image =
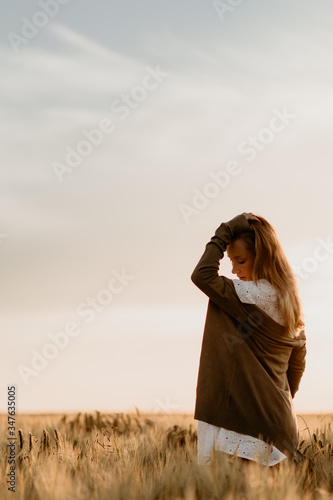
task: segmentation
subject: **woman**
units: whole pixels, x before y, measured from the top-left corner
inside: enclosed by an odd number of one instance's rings
[[[299,435],[293,400],[305,368],[306,342],[301,307],[295,276],[283,252],[274,229],[263,217],[244,212],[226,223],[222,223],[206,246],[205,251],[191,275],[191,279],[209,298],[201,351],[196,393],[196,401],[194,417],[198,422],[198,460],[199,464],[210,463],[212,449],[249,460],[253,460],[269,466],[275,465],[286,459],[296,460]],[[226,251],[232,263],[232,272],[239,278],[232,280],[218,274],[220,261]]]

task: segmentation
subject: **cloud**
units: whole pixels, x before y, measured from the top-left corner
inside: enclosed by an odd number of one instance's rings
[[[1,81],[1,88],[4,102],[11,110],[14,103],[22,110],[39,109],[45,110],[48,106],[55,107],[75,104],[79,109],[101,106],[105,99],[122,91],[144,72],[144,64],[128,57],[76,33],[72,30],[59,25],[51,25],[46,35],[57,42],[56,49],[49,49],[33,45],[27,47],[27,50],[14,57],[9,49],[1,48],[1,55],[3,62],[3,72],[5,76]]]
[[[269,58],[270,49],[273,57],[282,57],[283,52],[279,52],[278,30],[273,30],[267,43],[268,48],[247,44],[244,38],[236,45],[232,39],[222,44],[214,37],[206,38],[204,46],[171,32],[147,36],[143,41],[152,47],[150,54],[160,58],[161,69],[170,72],[169,78],[143,101],[103,144],[95,150],[60,188],[50,166],[52,160],[64,161],[66,145],[75,147],[81,136],[82,128],[94,128],[101,117],[112,117],[110,105],[119,95],[141,82],[147,61],[130,57],[67,27],[53,23],[45,34],[43,47],[32,43],[17,58],[2,48],[6,78],[1,80],[3,105],[7,99],[2,175],[4,194],[2,201],[7,222],[6,232],[15,231],[22,237],[22,251],[34,242],[32,253],[40,257],[40,274],[56,260],[58,267],[62,266],[58,251],[65,243],[69,260],[89,243],[92,253],[101,249],[99,235],[105,235],[105,255],[112,245],[114,260],[122,257],[124,243],[134,236],[137,246],[138,262],[143,263],[146,245],[153,240],[162,220],[166,231],[158,237],[172,242],[178,239],[177,212],[179,203],[191,203],[194,188],[202,189],[209,179],[208,172],[224,169],[226,161],[237,158],[237,144],[269,123],[272,107],[289,103],[296,118],[291,127],[269,145],[252,166],[244,164],[244,173],[228,186],[192,224],[207,224],[214,213],[237,209],[239,203],[256,203],[264,213],[268,206],[260,197],[267,185],[273,187],[270,209],[279,192],[284,192],[286,212],[294,205],[296,183],[302,178],[302,200],[310,197],[318,182],[309,159],[310,148],[319,149],[313,154],[329,160],[330,143],[320,146],[317,137],[325,131],[326,137],[331,127],[331,92],[324,82],[318,88],[309,80],[299,80],[297,87],[283,85],[273,75],[286,71]],[[301,53],[301,47],[296,39],[289,39],[294,51],[288,65]],[[267,67],[272,77],[269,86],[263,81]],[[247,89],[249,72],[258,85]],[[49,247],[41,246],[40,241],[47,234],[50,239]],[[7,262],[14,264],[8,239]],[[306,229],[307,221],[300,221],[300,234]],[[288,238],[295,238],[294,230],[291,226]],[[311,55],[320,53],[320,43]],[[97,273],[94,262],[91,273]],[[316,174],[325,172],[323,166]],[[328,183],[322,189],[329,191]]]

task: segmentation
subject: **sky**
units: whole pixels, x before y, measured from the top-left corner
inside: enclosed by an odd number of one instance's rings
[[[159,1],[15,0],[0,5],[1,22],[0,52],[2,71],[0,83],[2,158],[0,169],[0,280],[2,359],[0,370],[2,389],[0,411],[6,411],[7,385],[15,385],[19,412],[64,411],[141,411],[193,413],[201,344],[208,299],[191,281],[190,275],[218,226],[245,211],[264,216],[273,225],[297,279],[303,308],[308,351],[306,370],[294,402],[297,413],[333,412],[332,316],[333,242],[332,212],[333,40],[333,5],[327,0],[236,1],[184,0]],[[233,279],[228,259],[221,260],[220,273]]]

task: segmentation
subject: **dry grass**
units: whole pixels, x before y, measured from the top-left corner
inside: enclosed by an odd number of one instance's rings
[[[333,431],[331,427],[332,415],[315,415],[299,417],[301,437],[300,450],[311,459],[311,466],[306,461],[301,467],[283,462],[276,468],[263,467],[253,462],[245,464],[218,453],[214,456],[212,465],[206,466],[197,464],[197,423],[190,414],[174,415],[141,414],[138,409],[134,414],[115,413],[111,414],[37,415],[16,415],[17,436],[16,485],[16,494],[7,490],[6,475],[8,471],[7,458],[7,416],[0,415],[1,453],[0,463],[1,475],[0,499],[50,500],[125,500],[138,499],[151,500],[164,499],[207,500],[216,499],[283,500],[333,498]]]

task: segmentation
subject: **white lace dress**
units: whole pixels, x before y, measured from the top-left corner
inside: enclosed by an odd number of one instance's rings
[[[268,466],[272,466],[287,458],[286,455],[281,452],[275,447],[270,445],[259,439],[222,428],[199,420],[198,423],[198,464],[210,464],[210,455],[215,442],[215,449],[236,456],[255,461],[259,461],[262,465],[267,465],[267,456],[268,458]],[[283,319],[279,313],[276,298],[276,291],[273,286],[265,279],[258,280],[257,285],[252,281],[245,281],[234,279],[233,281],[237,295],[243,303],[248,303],[255,304],[278,323],[284,325]]]

